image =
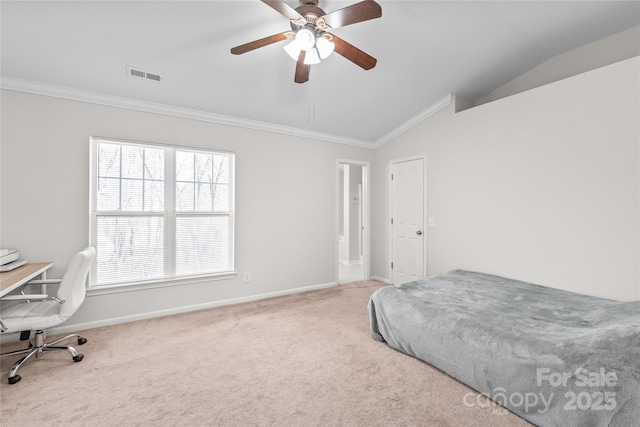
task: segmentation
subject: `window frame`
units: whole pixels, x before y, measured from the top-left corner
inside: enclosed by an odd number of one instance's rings
[[[101,284],[97,284],[97,268],[91,268],[88,290],[92,295],[125,291],[129,291],[229,279],[237,277],[234,255],[235,251],[235,152],[198,147],[128,140],[107,137],[91,136],[90,141],[89,219],[90,227],[89,234],[90,244],[97,248],[98,225],[98,217],[161,217],[165,219],[164,240],[169,249],[165,249],[164,273],[162,277],[145,280],[138,280]],[[101,142],[163,149],[165,157],[164,184],[164,211],[130,211],[97,211],[98,145]],[[193,152],[227,156],[229,160],[229,175],[228,192],[229,202],[228,211],[221,212],[211,211],[177,211],[176,188],[177,177],[175,164],[177,151]],[[229,269],[224,271],[176,276],[176,223],[178,217],[199,217],[197,216],[216,217],[227,217],[229,222],[229,234],[228,249]],[[95,267],[97,261],[97,256],[93,266]]]

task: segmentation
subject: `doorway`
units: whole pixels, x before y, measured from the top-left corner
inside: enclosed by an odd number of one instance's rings
[[[426,159],[422,157],[392,161],[390,166],[391,172],[391,262],[391,278],[393,284],[400,284],[415,280],[426,276],[426,255],[425,204],[425,169]]]
[[[336,267],[337,282],[341,284],[350,282],[367,280],[369,276],[369,191],[368,187],[369,173],[369,164],[365,162],[338,160],[337,165],[337,180],[336,249],[337,258]]]

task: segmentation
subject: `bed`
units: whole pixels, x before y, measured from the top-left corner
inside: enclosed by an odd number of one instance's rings
[[[484,395],[532,423],[541,426],[640,426],[640,301],[622,302],[592,297],[482,273],[455,269],[448,273],[404,284],[383,287],[372,293],[368,306],[371,329],[374,338],[395,349],[425,361],[478,391],[481,395],[465,395],[460,403],[470,406],[482,404],[476,397]]]

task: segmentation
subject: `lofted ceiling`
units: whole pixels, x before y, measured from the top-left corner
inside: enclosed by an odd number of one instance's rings
[[[640,24],[640,1],[379,1],[383,17],[337,29],[333,33],[378,59],[376,67],[367,72],[335,53],[320,64],[311,67],[309,83],[294,84],[295,62],[283,51],[284,41],[240,55],[232,55],[229,48],[290,29],[288,20],[259,0],[203,1],[1,1],[1,83],[4,88],[30,91],[201,119],[369,147],[374,147],[398,129],[455,93],[473,101],[554,56]],[[160,83],[127,76],[126,65],[163,76]],[[356,2],[321,0],[318,5],[328,13]],[[297,0],[288,0],[289,6],[298,7]]]

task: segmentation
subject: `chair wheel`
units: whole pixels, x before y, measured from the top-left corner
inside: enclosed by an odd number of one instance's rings
[[[84,356],[82,355],[84,354],[79,354],[75,356],[74,355],[73,360],[74,362],[78,362],[82,361]]]
[[[10,384],[14,384],[20,381],[21,380],[21,376],[20,375],[16,375],[12,377],[9,377],[8,379],[8,383]]]
[[[87,341],[87,339],[82,337],[79,337],[77,340],[78,345],[82,345],[86,343]]]

